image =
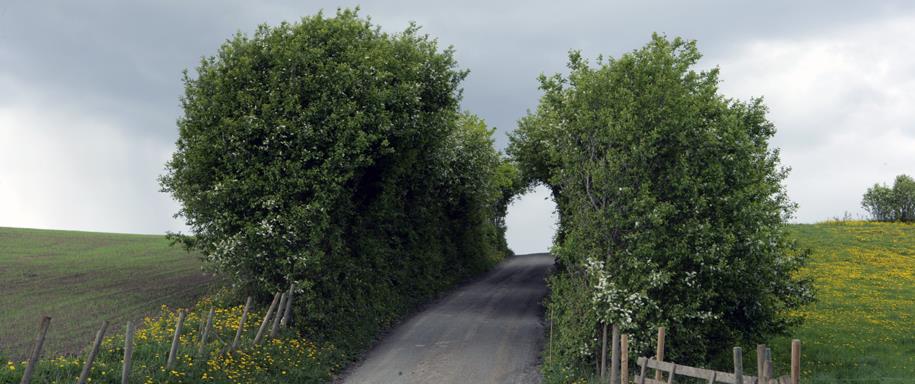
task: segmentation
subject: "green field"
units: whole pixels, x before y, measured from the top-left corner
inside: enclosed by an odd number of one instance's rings
[[[52,318],[45,349],[45,356],[78,352],[89,343],[102,320],[110,320],[114,328],[108,332],[116,332],[128,319],[140,321],[145,315],[158,313],[162,304],[173,306],[190,305],[207,290],[213,279],[201,270],[202,263],[197,257],[177,247],[171,247],[164,236],[134,235],[25,229],[0,228],[0,326],[0,355],[13,359],[23,358],[28,353],[41,316],[48,315]]]
[[[802,378],[809,383],[915,383],[915,224],[853,222],[832,222],[810,225],[794,225],[791,230],[802,246],[811,248],[814,252],[809,265],[803,272],[814,279],[818,300],[797,313],[807,321],[792,336],[802,341]],[[772,342],[774,358],[784,368],[788,360],[790,340],[780,339]]]
[[[191,305],[212,283],[212,278],[202,273],[198,259],[175,247],[161,236],[130,235],[0,228],[0,348],[6,358],[20,359],[28,351],[39,317],[45,313],[53,317],[45,356],[79,351],[89,343],[100,321],[106,318],[117,326],[128,320],[158,314],[161,305],[178,306]],[[915,378],[915,225],[879,223],[840,222],[809,225],[793,225],[791,230],[802,246],[812,248],[813,254],[809,265],[802,273],[814,278],[818,301],[796,313],[807,321],[789,337],[770,342],[779,373],[786,372],[791,337],[803,340],[802,378],[809,383],[905,383]]]

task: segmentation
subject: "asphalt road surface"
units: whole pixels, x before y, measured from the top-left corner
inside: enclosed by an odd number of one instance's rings
[[[400,325],[371,350],[363,362],[343,378],[343,383],[361,384],[416,383],[540,383],[539,360],[544,338],[542,300],[547,292],[545,278],[553,264],[553,258],[546,253],[511,257],[481,279],[462,287]]]

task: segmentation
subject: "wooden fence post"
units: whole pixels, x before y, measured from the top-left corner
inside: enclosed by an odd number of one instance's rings
[[[599,344],[595,346],[595,374],[599,376],[600,370],[601,361],[600,356],[600,346]],[[601,325],[600,321],[597,325],[597,328],[598,338],[600,334]]]
[[[273,322],[270,334],[271,339],[276,338],[278,334],[279,327],[280,321],[284,314],[285,304],[286,298],[286,294],[285,292],[281,294],[280,299]]]
[[[641,365],[640,374],[638,381],[638,384],[645,384],[647,365],[648,367],[648,359],[647,358],[643,360],[643,364]]]
[[[734,376],[735,374],[735,384],[743,384],[743,380],[742,349],[741,347],[734,347],[733,350]]]
[[[765,344],[758,344],[756,349],[757,363],[757,377],[759,383],[764,383],[765,373],[765,352],[766,348]]]
[[[656,351],[656,360],[659,362],[663,361],[664,357],[665,341],[666,330],[665,327],[659,327],[658,330],[657,346]],[[659,369],[655,369],[655,380],[660,381],[662,376],[662,371]]]
[[[767,347],[765,353],[765,364],[766,376],[767,380],[769,379],[773,379],[774,377],[771,348]]]
[[[96,357],[100,346],[104,337],[104,335],[108,326],[108,321],[103,321],[101,328],[98,331],[85,362],[78,381],[78,384],[86,384],[94,361]]]
[[[263,335],[266,330],[268,324],[272,313],[276,308],[280,297],[280,293],[276,293],[272,302],[266,313],[255,337],[254,344],[259,346],[263,338]]]
[[[198,355],[203,355],[206,348],[207,338],[208,338],[208,334],[212,326],[215,313],[215,308],[211,307],[207,317],[206,324],[202,332],[200,337],[200,341],[198,351]]]
[[[179,344],[180,344],[180,335],[183,324],[187,313],[183,310],[179,309],[179,313],[177,322],[171,346],[166,365],[166,370],[170,370],[174,368],[176,362]]]
[[[611,363],[610,378],[610,384],[618,384],[620,380],[619,381],[620,358],[620,335],[619,328],[615,323],[612,327]]]
[[[238,346],[245,322],[250,308],[252,303],[252,297],[248,296],[246,300],[245,306],[244,306],[242,315],[238,326],[237,331],[229,350],[235,350]]]
[[[620,363],[620,368],[621,384],[630,384],[628,368],[629,368],[629,358],[628,335],[622,333],[620,341],[621,356]]]
[[[129,377],[132,363],[133,345],[134,327],[132,322],[128,321],[126,327],[126,333],[125,340],[123,364],[122,371],[122,384],[129,384]]]
[[[295,285],[291,284],[289,290],[287,294],[285,309],[284,314],[281,321],[281,327],[287,327],[292,324],[292,305],[294,286]]]
[[[595,374],[598,375],[599,375],[600,367],[600,359],[598,351],[595,351]]]
[[[600,364],[600,374],[601,382],[605,378],[606,374],[607,336],[607,324],[604,322],[602,322],[602,342]]]
[[[791,344],[791,384],[799,384],[800,370],[800,340],[794,339]]]
[[[46,335],[51,319],[49,316],[44,316],[41,320],[38,332],[36,336],[35,344],[20,382],[22,384],[27,384],[30,382],[34,369],[38,362],[45,339]]]

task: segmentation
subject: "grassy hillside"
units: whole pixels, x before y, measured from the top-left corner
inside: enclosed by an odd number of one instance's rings
[[[888,223],[839,222],[792,226],[792,230],[801,245],[814,250],[809,267],[803,272],[814,279],[818,301],[799,312],[807,321],[793,336],[802,340],[802,374],[805,382],[822,383],[896,383],[911,382],[915,376],[915,225]],[[776,363],[789,361],[789,340],[781,339],[772,343]]]
[[[52,320],[44,355],[78,352],[90,342],[101,321],[107,318],[117,330],[129,319],[140,320],[144,315],[157,313],[163,303],[171,306],[192,304],[206,290],[212,279],[201,272],[201,261],[177,247],[171,247],[163,236],[133,235],[25,229],[0,228],[0,325],[0,356],[17,359],[27,355],[41,315],[50,315]]]

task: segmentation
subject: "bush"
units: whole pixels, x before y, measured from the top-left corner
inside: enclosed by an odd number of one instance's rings
[[[599,60],[593,68],[576,51],[570,55],[569,76],[540,77],[544,94],[535,113],[524,118],[511,139],[509,153],[518,160],[527,180],[544,183],[552,188],[560,214],[560,235],[553,249],[560,265],[550,283],[553,292],[548,304],[554,316],[554,360],[543,368],[550,379],[565,382],[588,375],[593,366],[598,321],[616,323],[633,336],[634,353],[649,355],[656,326],[666,326],[669,331],[667,356],[680,363],[703,363],[739,344],[752,344],[785,331],[795,321],[787,313],[810,299],[809,283],[792,276],[807,256],[789,241],[785,225],[794,208],[781,185],[788,171],[779,167],[778,153],[767,146],[776,129],[766,119],[766,108],[759,98],[744,103],[718,95],[718,69],[698,73],[692,69],[701,57],[694,42],[655,36],[647,46],[616,59]]]
[[[904,175],[899,175],[896,178],[892,188],[882,185],[876,184],[865,193],[862,200],[862,206],[871,216],[874,221],[894,221],[911,222],[915,221],[915,181],[910,176]]]
[[[416,25],[394,36],[385,33],[353,11],[343,9],[330,19],[320,14],[274,27],[261,26],[251,38],[239,34],[224,44],[216,56],[202,60],[195,79],[185,74],[185,93],[176,151],[161,179],[162,188],[182,204],[179,213],[190,227],[191,235],[174,234],[172,238],[200,251],[213,268],[232,277],[241,289],[258,293],[263,300],[292,283],[298,291],[295,310],[300,328],[317,341],[329,340],[348,352],[365,347],[375,334],[418,303],[460,280],[487,268],[509,253],[502,235],[504,210],[514,192],[516,173],[492,146],[491,132],[479,118],[459,113],[460,83],[467,73],[458,69],[450,48],[440,52],[434,39],[419,34]]]

